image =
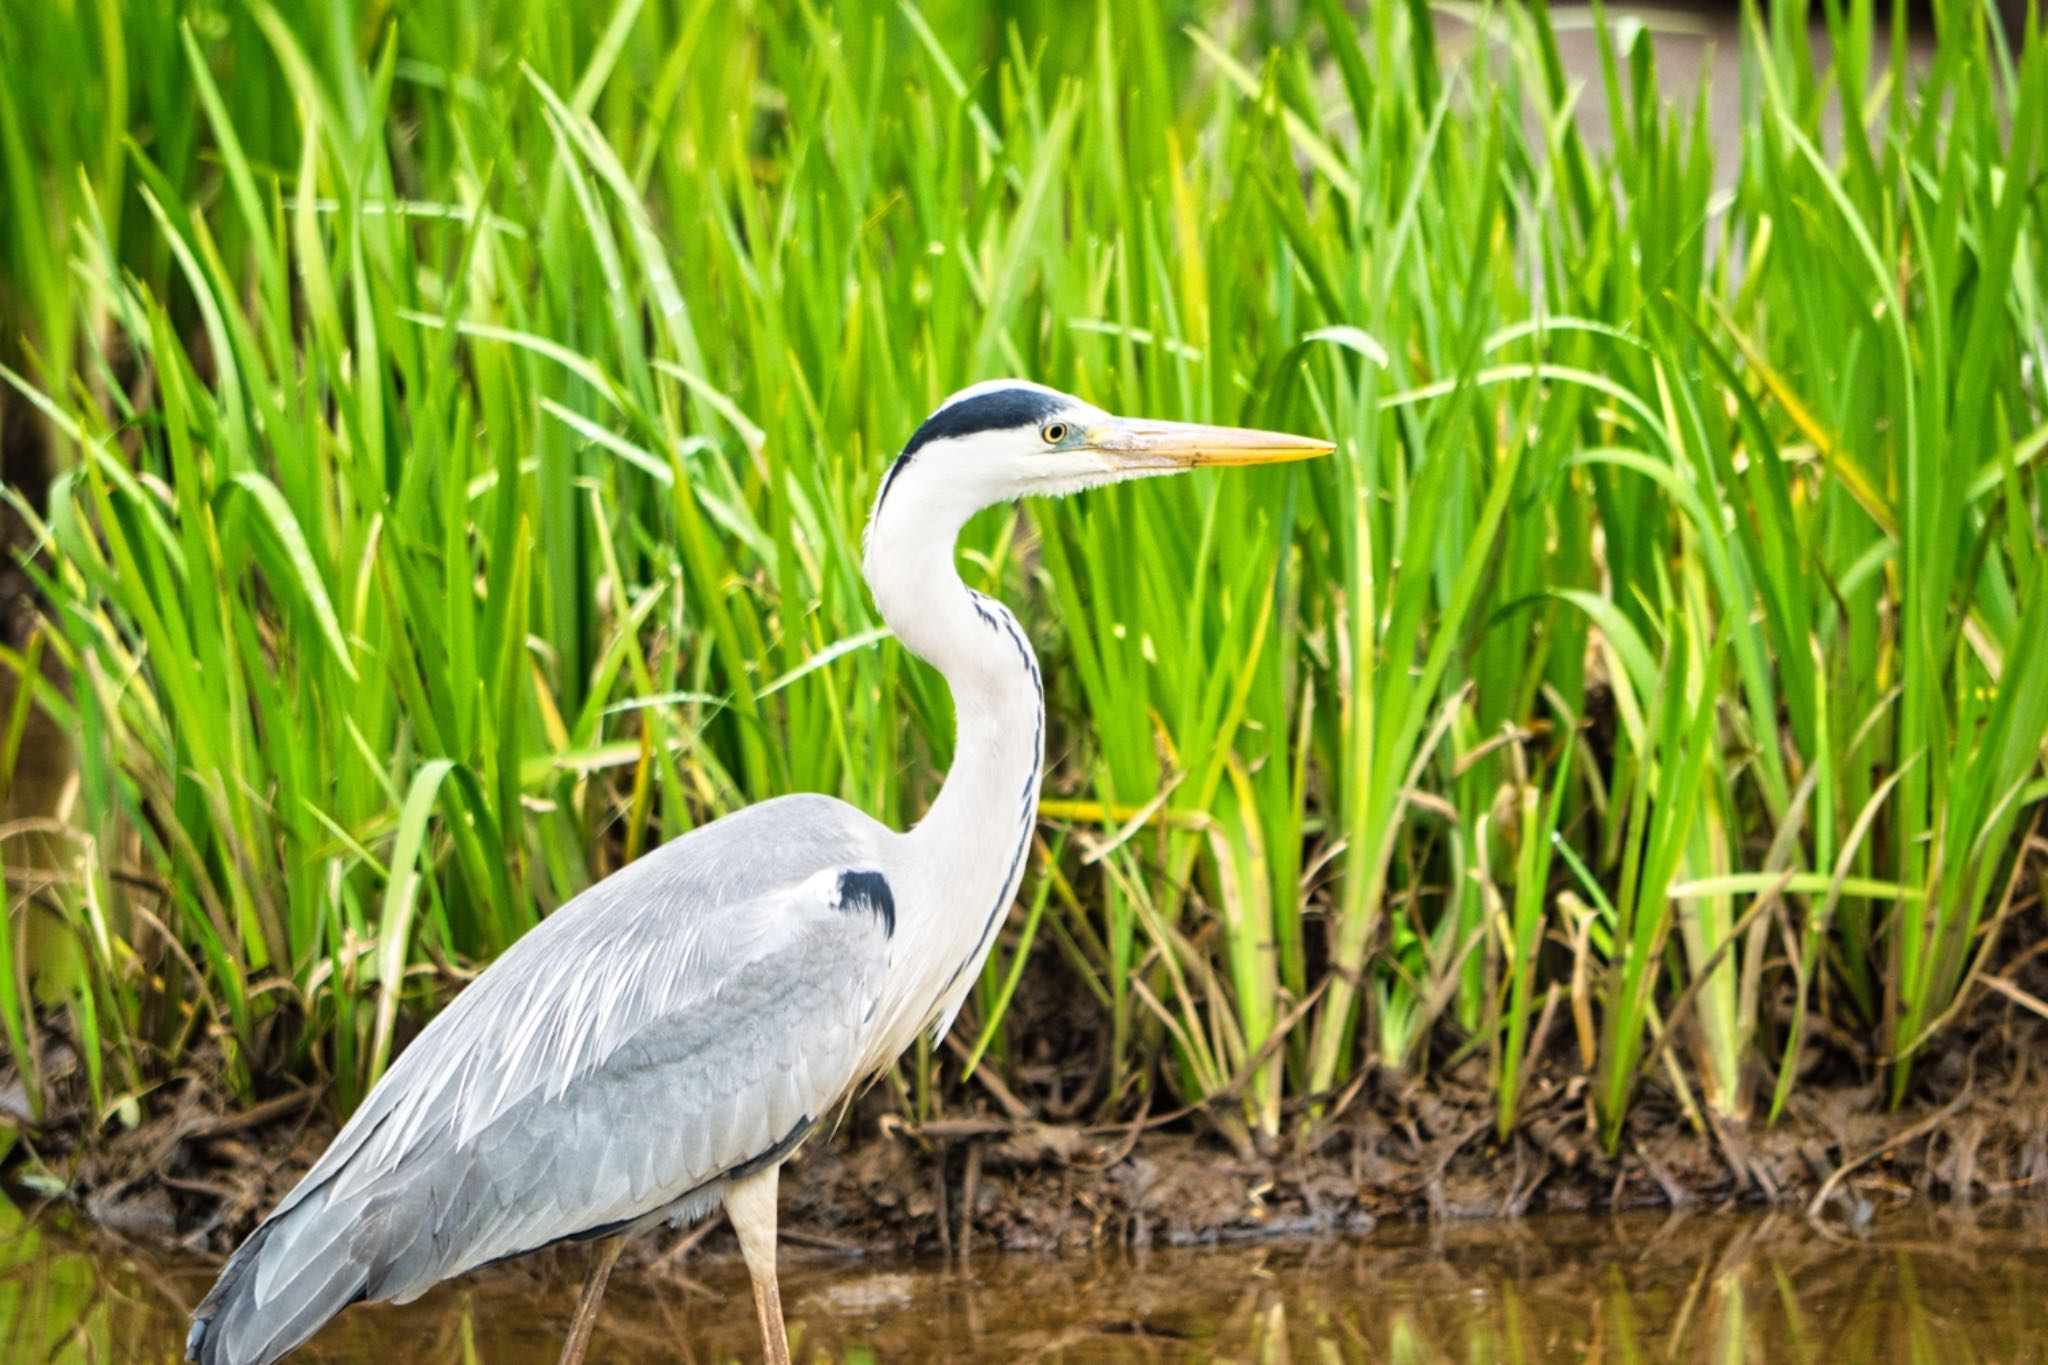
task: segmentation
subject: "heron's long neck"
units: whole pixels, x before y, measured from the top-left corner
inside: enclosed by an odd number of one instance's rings
[[[930,963],[923,989],[938,992],[928,1007],[948,1021],[986,954],[1017,890],[1034,825],[1043,761],[1044,705],[1038,665],[1021,625],[1002,605],[965,587],[953,562],[954,525],[924,523],[908,535],[896,520],[879,521],[868,556],[867,575],[883,617],[906,647],[941,671],[951,691],[956,714],[956,745],[952,766],[929,813],[905,837],[906,851],[937,893],[927,905],[920,896],[901,908],[908,920],[898,932],[919,935],[918,957]]]

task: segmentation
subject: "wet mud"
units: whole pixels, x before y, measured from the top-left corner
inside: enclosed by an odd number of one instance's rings
[[[1197,1114],[1161,1123],[1063,1124],[968,1110],[919,1125],[901,1119],[882,1090],[870,1092],[833,1135],[811,1140],[787,1169],[781,1192],[785,1235],[796,1244],[833,1253],[919,1253],[955,1258],[978,1251],[1069,1252],[1187,1246],[1367,1232],[1386,1223],[1467,1221],[1538,1214],[1749,1207],[1799,1211],[1851,1231],[1907,1202],[2048,1204],[2048,1086],[2035,1059],[2048,1057],[2048,1030],[2030,1017],[2006,1016],[1971,1055],[1999,1059],[1930,1067],[1927,1084],[1900,1110],[1886,1110],[1875,1082],[1797,1092],[1779,1123],[1694,1125],[1653,1089],[1640,1096],[1617,1155],[1600,1149],[1581,1080],[1540,1080],[1522,1120],[1504,1142],[1496,1136],[1490,1092],[1453,1074],[1412,1079],[1376,1072],[1269,1151],[1227,1141]],[[174,1080],[151,1096],[150,1119],[127,1131],[115,1119],[90,1127],[77,1060],[59,1043],[46,1056],[46,1076],[82,1103],[18,1134],[0,1169],[17,1202],[52,1196],[86,1220],[133,1240],[196,1253],[225,1254],[319,1156],[334,1132],[319,1090],[286,1091],[248,1108],[227,1105],[199,1079]],[[644,1238],[627,1261],[661,1255],[673,1239]],[[693,1234],[707,1247],[725,1246],[730,1235],[713,1223]],[[1,1109],[20,1083],[0,1074]]]

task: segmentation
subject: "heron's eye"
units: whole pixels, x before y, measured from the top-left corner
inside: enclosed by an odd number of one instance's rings
[[[1062,442],[1067,438],[1069,431],[1067,424],[1059,422],[1054,422],[1046,425],[1041,431],[1042,438],[1048,445],[1056,445]]]

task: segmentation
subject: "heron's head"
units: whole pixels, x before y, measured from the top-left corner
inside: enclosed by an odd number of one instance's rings
[[[872,524],[879,524],[886,508],[894,522],[899,505],[927,523],[944,519],[950,532],[979,508],[1029,495],[1062,495],[1110,483],[1207,466],[1269,464],[1312,458],[1334,449],[1328,441],[1268,431],[1119,417],[1069,395],[1023,380],[1005,379],[978,384],[952,395],[919,426],[881,483]]]

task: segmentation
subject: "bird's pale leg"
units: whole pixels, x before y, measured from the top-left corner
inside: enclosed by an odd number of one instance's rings
[[[592,1249],[592,1259],[577,1304],[568,1335],[563,1346],[558,1365],[581,1365],[593,1331],[610,1272],[622,1249],[624,1237],[612,1236],[597,1242]]]
[[[776,1265],[778,1165],[731,1182],[724,1192],[724,1206],[738,1238],[750,1273],[767,1365],[789,1365],[790,1356],[780,1302]]]

